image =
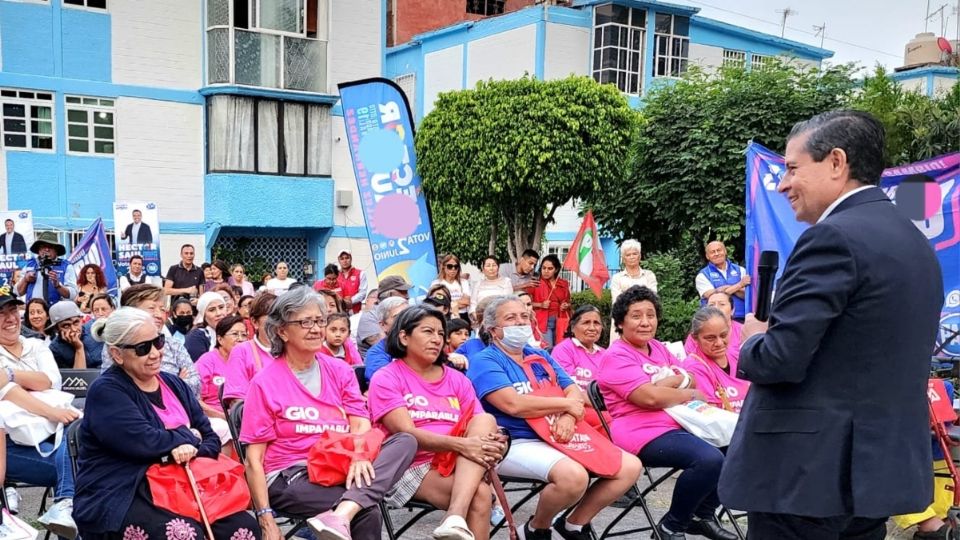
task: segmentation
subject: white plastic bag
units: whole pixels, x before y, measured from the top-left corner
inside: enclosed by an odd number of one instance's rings
[[[54,434],[54,451],[62,442],[64,425],[50,421],[43,417],[27,411],[3,399],[0,403],[0,418],[3,422],[7,434],[16,444],[35,448],[42,457],[48,457],[53,451],[43,453],[38,445]],[[72,394],[53,389],[42,391],[34,391],[30,392],[32,396],[53,407],[64,408],[70,408],[74,397]]]
[[[678,405],[664,409],[666,413],[676,420],[686,431],[717,447],[724,447],[729,445],[733,435],[739,416],[738,414],[710,405],[700,400],[694,400]]]
[[[39,531],[17,517],[10,514],[5,507],[0,513],[0,518],[2,518],[2,523],[0,523],[0,540],[36,540],[39,534]]]

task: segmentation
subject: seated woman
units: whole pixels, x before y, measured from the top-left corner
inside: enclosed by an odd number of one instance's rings
[[[552,526],[566,540],[585,540],[592,538],[590,522],[600,511],[615,501],[634,485],[641,471],[640,461],[633,455],[621,451],[621,467],[614,477],[600,478],[590,486],[587,469],[541,439],[527,423],[526,418],[557,415],[551,427],[553,438],[561,442],[568,442],[574,434],[576,422],[584,417],[584,397],[577,386],[547,352],[528,346],[531,334],[530,313],[516,295],[494,298],[488,305],[483,317],[483,325],[490,337],[491,343],[487,348],[471,357],[467,373],[486,411],[494,415],[499,425],[508,429],[512,437],[510,450],[498,469],[501,474],[542,481],[548,484],[540,496],[536,511],[524,527],[524,537],[528,540],[550,540],[552,519],[568,507],[576,505],[565,519],[555,519]],[[521,364],[528,355],[538,355],[547,361],[555,372],[566,397],[545,397],[530,395],[530,382]]]
[[[55,329],[49,327],[49,307],[46,301],[41,298],[33,298],[26,303],[25,310],[23,314],[22,327],[21,332],[27,337],[34,337],[43,341],[49,344]]]
[[[409,433],[417,439],[419,449],[410,467],[386,499],[395,507],[401,507],[413,498],[447,511],[442,523],[432,534],[435,539],[454,540],[489,539],[492,490],[483,481],[484,473],[501,458],[504,449],[494,417],[484,413],[470,382],[463,374],[444,365],[444,317],[435,310],[418,306],[402,311],[387,338],[387,350],[394,360],[375,374],[370,385],[369,400],[372,419],[390,433]],[[437,452],[452,452],[457,456],[454,474],[444,477],[431,464]],[[464,416],[468,418],[463,434],[452,433]]]
[[[386,438],[375,461],[357,460],[352,462],[344,485],[326,487],[310,482],[306,470],[307,454],[325,431],[362,434],[370,430],[369,416],[353,370],[343,362],[320,354],[326,322],[323,299],[309,287],[300,287],[281,295],[275,302],[266,323],[271,342],[271,352],[277,359],[252,380],[245,403],[240,439],[248,444],[246,466],[255,511],[267,539],[281,539],[273,508],[288,514],[309,517],[308,524],[320,540],[376,539],[381,536],[382,520],[378,505],[408,467],[416,451],[416,440],[409,434],[402,433]]]
[[[250,319],[255,329],[255,333],[249,336],[248,340],[235,346],[228,357],[228,371],[224,385],[223,399],[230,405],[229,401],[245,399],[251,379],[264,368],[272,363],[275,359],[270,352],[270,340],[267,334],[265,323],[273,304],[277,297],[270,292],[260,292],[250,306]]]
[[[179,377],[159,371],[165,338],[147,312],[131,307],[123,307],[94,325],[94,336],[105,343],[113,362],[112,366],[91,385],[78,437],[79,447],[75,517],[83,540],[167,538],[201,538],[205,535],[203,523],[155,506],[146,477],[148,467],[166,457],[179,464],[188,462],[195,457],[217,458],[221,444],[192,392]],[[245,512],[238,512],[211,523],[216,538],[260,539],[260,530],[252,516]]]
[[[638,455],[646,466],[684,469],[675,484],[670,509],[656,526],[661,538],[665,540],[683,540],[686,532],[717,540],[737,540],[736,535],[722,528],[713,516],[718,505],[717,484],[723,463],[721,451],[686,431],[663,409],[695,399],[704,399],[690,376],[676,374],[654,381],[652,375],[675,368],[677,362],[662,343],[654,339],[661,314],[660,302],[656,293],[643,286],[632,286],[621,294],[612,308],[612,314],[616,329],[621,337],[608,348],[597,379],[612,418],[611,433],[613,441],[623,449]]]
[[[219,293],[225,304],[224,310],[227,316],[238,314],[238,302],[239,298],[232,286],[225,283],[222,283],[215,286],[212,290],[213,292]]]
[[[238,316],[228,316],[220,321],[216,327],[217,344],[215,348],[201,356],[195,364],[201,381],[200,398],[201,408],[209,418],[225,419],[224,411],[219,398],[219,389],[225,382],[228,375],[228,369],[230,354],[236,345],[243,343],[247,340],[246,330],[242,319]],[[225,446],[228,441],[222,440]]]
[[[741,335],[743,324],[737,321],[732,320],[733,306],[729,295],[722,292],[714,292],[708,299],[706,306],[717,308],[723,313],[727,321],[729,327],[728,338],[728,349],[734,358],[738,357],[741,343]],[[695,351],[696,342],[691,335],[688,335],[684,344],[684,349],[688,354]]]
[[[739,414],[750,385],[749,382],[736,378],[739,351],[733,351],[728,347],[729,329],[726,315],[717,308],[707,306],[697,310],[692,319],[690,334],[694,342],[693,350],[688,352],[688,356],[682,365],[695,378],[696,386],[707,399],[707,403]]]
[[[323,270],[323,279],[316,281],[313,285],[314,290],[318,292],[322,290],[328,290],[337,293],[338,295],[342,295],[342,289],[338,281],[339,273],[339,269],[337,265],[332,263],[326,265]]]
[[[205,353],[211,350],[216,345],[216,337],[215,330],[217,323],[227,315],[226,303],[221,295],[216,292],[206,292],[197,300],[197,308],[198,312],[195,319],[195,326],[185,335],[184,345],[191,358],[195,362]]]
[[[341,359],[351,366],[362,365],[363,361],[353,341],[349,339],[350,335],[350,328],[349,315],[344,312],[335,312],[327,316],[327,326],[325,330],[325,335],[324,344],[321,352],[330,356]]]
[[[571,318],[570,324],[564,340],[557,344],[551,351],[551,355],[557,362],[573,379],[584,393],[599,372],[605,349],[597,345],[603,330],[603,326],[600,311],[597,307],[588,304],[580,307],[576,310]]]

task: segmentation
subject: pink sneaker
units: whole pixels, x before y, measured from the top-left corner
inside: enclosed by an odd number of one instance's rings
[[[327,511],[307,520],[307,523],[315,534],[318,540],[352,540],[349,520],[334,514],[333,511]]]

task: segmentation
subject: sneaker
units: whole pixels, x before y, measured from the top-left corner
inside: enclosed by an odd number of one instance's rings
[[[590,524],[583,525],[580,531],[576,531],[568,530],[566,520],[562,518],[557,518],[553,524],[553,529],[565,540],[591,540],[595,537],[592,534],[592,528]]]
[[[70,540],[74,540],[78,534],[78,529],[72,517],[73,503],[72,498],[66,498],[57,502],[46,511],[37,521],[46,529],[57,536],[66,538]]]
[[[350,529],[350,523],[347,519],[335,514],[331,511],[327,511],[307,520],[307,523],[316,536],[317,540],[352,540]]]
[[[490,522],[492,526],[495,526],[502,522],[505,518],[504,510],[499,504],[492,506]]]
[[[5,500],[6,500],[7,508],[10,513],[15,515],[19,513],[19,506],[20,498],[16,488],[9,486],[4,488]]]
[[[530,529],[530,521],[527,521],[523,527],[524,537],[525,540],[552,540],[552,533],[551,529]]]

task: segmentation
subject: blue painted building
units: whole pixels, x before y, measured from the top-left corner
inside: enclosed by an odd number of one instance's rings
[[[291,2],[257,0],[0,0],[0,106],[3,116],[0,155],[0,209],[32,209],[36,230],[55,231],[68,248],[98,216],[112,230],[114,200],[143,200],[156,202],[160,218],[160,242],[164,266],[177,263],[180,244],[193,243],[201,261],[216,247],[241,250],[270,264],[284,258],[298,278],[306,262],[333,261],[339,249],[355,249],[358,267],[368,266],[369,254],[341,117],[337,105],[337,83],[381,74],[385,40],[383,0],[302,0]]]
[[[815,67],[834,54],[830,51],[699,16],[698,8],[651,0],[575,0],[571,7],[539,5],[483,20],[459,23],[415,36],[410,42],[387,49],[385,73],[404,88],[419,120],[430,111],[440,92],[472,88],[479,80],[519,78],[527,73],[545,81],[574,74],[591,76],[598,81],[616,85],[635,106],[640,106],[643,95],[653,87],[676,78],[694,64],[708,70],[729,64],[756,70],[773,57]],[[548,227],[546,251],[565,255],[581,223],[574,203],[557,210],[556,223]],[[611,270],[620,268],[618,247],[610,239],[602,240]]]

